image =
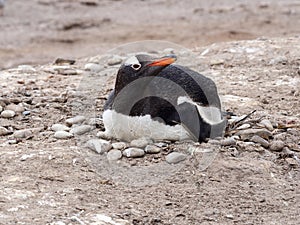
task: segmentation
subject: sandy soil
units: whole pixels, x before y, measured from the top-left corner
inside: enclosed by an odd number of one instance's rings
[[[300,105],[299,101],[300,85],[300,38],[295,36],[299,31],[299,3],[295,1],[254,1],[248,4],[231,0],[216,4],[205,1],[190,1],[189,5],[183,1],[73,1],[69,0],[51,1],[44,0],[25,2],[16,0],[7,2],[3,16],[0,21],[0,68],[10,68],[20,64],[45,64],[0,71],[0,106],[4,109],[17,105],[23,108],[12,118],[0,118],[0,126],[11,132],[0,137],[0,224],[49,224],[53,225],[74,224],[242,224],[299,224],[300,194],[299,188],[300,172],[299,168],[300,148]],[[49,127],[56,123],[65,123],[66,119],[72,117],[84,103],[93,103],[93,116],[101,117],[105,98],[112,87],[119,64],[111,66],[107,65],[107,58],[124,50],[119,48],[103,57],[105,51],[122,43],[146,39],[159,39],[173,41],[193,50],[183,52],[174,45],[163,44],[163,47],[173,47],[180,57],[178,62],[192,67],[211,77],[216,83],[223,101],[224,109],[242,115],[257,110],[250,119],[268,118],[275,125],[270,142],[278,139],[284,141],[285,147],[277,152],[245,140],[229,146],[218,147],[216,155],[197,154],[191,155],[182,163],[170,165],[163,160],[170,151],[186,152],[189,143],[172,143],[157,156],[150,155],[137,159],[122,159],[119,164],[107,164],[102,156],[84,147],[81,137],[58,141]],[[58,57],[76,59],[76,64],[60,67],[52,63]],[[88,62],[98,62],[103,68],[99,73],[93,73],[84,69]],[[16,131],[30,129],[23,138],[15,138]],[[251,39],[262,36],[275,36],[280,38],[263,38],[247,41],[235,41],[243,39]],[[202,149],[211,149],[215,146],[203,144]],[[158,51],[164,48],[152,44],[153,48]],[[102,124],[98,124],[95,132],[102,129]],[[23,116],[23,110],[30,111],[29,115]],[[111,222],[106,218],[102,215],[112,217]],[[209,168],[202,167],[209,161]],[[86,2],[96,2],[90,6]]]

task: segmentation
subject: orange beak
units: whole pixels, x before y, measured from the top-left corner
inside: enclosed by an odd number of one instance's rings
[[[171,56],[166,56],[162,58],[160,58],[156,60],[155,60],[149,64],[147,65],[150,66],[166,66],[171,64],[175,62],[177,58],[175,55],[169,55]]]

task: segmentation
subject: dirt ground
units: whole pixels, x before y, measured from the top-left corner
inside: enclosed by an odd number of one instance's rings
[[[6,69],[0,72],[0,105],[3,109],[17,105],[22,107],[14,118],[0,118],[0,126],[11,132],[0,137],[0,224],[47,224],[51,225],[76,224],[164,224],[282,224],[295,225],[300,223],[300,160],[300,104],[299,100],[300,86],[300,39],[298,35],[300,28],[300,4],[296,1],[252,1],[246,4],[242,1],[227,0],[217,4],[207,1],[129,1],[43,0],[35,1],[7,0],[3,15],[0,19],[0,68]],[[95,103],[96,116],[101,117],[106,96],[112,88],[118,65],[107,66],[107,58],[120,54],[124,49],[118,48],[103,57],[107,50],[125,43],[146,39],[155,39],[171,41],[193,50],[188,51],[175,45],[158,42],[140,44],[141,50],[148,45],[160,54],[164,48],[172,47],[178,56],[178,62],[192,67],[211,77],[218,86],[224,109],[242,116],[256,109],[252,119],[267,118],[275,125],[270,142],[277,139],[285,141],[285,148],[277,152],[243,140],[229,146],[222,146],[212,158],[205,159],[206,155],[191,155],[183,162],[173,165],[164,162],[165,155],[170,151],[187,152],[186,143],[172,143],[155,158],[152,154],[138,159],[123,159],[117,164],[107,164],[103,157],[84,147],[78,137],[65,140],[57,140],[50,128],[55,123],[62,123],[76,114],[77,106],[84,102]],[[76,64],[59,66],[52,63],[58,56],[76,60]],[[97,73],[85,70],[85,64],[95,61],[104,67]],[[29,128],[30,133],[16,139],[16,132]],[[209,161],[209,167],[201,170],[201,164]],[[15,67],[20,64],[32,64],[32,67]],[[200,145],[204,148],[213,148],[212,145]],[[23,111],[31,111],[28,116]],[[101,123],[96,130],[101,130]]]

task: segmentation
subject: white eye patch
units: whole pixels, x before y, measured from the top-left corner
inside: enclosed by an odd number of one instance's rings
[[[125,61],[124,65],[129,66],[130,66],[135,70],[139,70],[141,68],[141,64],[140,63],[136,57],[137,56],[133,56],[129,58]]]

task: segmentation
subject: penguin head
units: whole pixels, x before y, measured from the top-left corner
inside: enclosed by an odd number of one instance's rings
[[[133,56],[127,59],[121,66],[118,71],[115,88],[116,93],[117,92],[121,90],[121,89],[133,81],[140,78],[148,76],[156,76],[162,70],[166,67],[175,62],[177,58],[176,57],[175,55],[168,55],[161,58],[155,58],[148,55],[142,54],[138,54],[140,55]]]

